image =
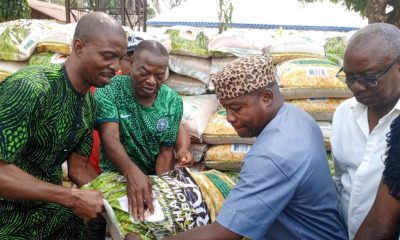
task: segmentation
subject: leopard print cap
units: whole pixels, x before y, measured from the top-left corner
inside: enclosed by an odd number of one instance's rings
[[[214,85],[217,96],[220,100],[232,98],[256,91],[267,86],[267,85],[275,80],[275,75],[271,57],[264,56],[255,56],[253,57],[238,58],[227,65],[218,73],[212,76],[212,81]]]

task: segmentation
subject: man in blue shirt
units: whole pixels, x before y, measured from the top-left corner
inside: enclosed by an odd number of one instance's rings
[[[226,108],[228,120],[241,137],[257,137],[257,140],[245,157],[238,183],[235,188],[231,191],[214,223],[176,235],[170,239],[239,239],[246,237],[253,239],[283,239],[287,240],[296,239],[348,239],[347,234],[340,215],[337,196],[334,184],[330,175],[322,134],[316,122],[305,112],[289,104],[284,103],[275,76],[272,61],[269,57],[252,57],[237,59],[229,64],[219,73],[212,77],[216,92],[221,104]]]

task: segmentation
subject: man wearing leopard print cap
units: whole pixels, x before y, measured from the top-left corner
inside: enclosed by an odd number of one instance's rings
[[[227,119],[241,137],[257,137],[256,141],[245,157],[238,182],[235,188],[231,191],[214,223],[176,235],[170,239],[239,239],[246,237],[253,239],[347,239],[347,234],[340,215],[335,187],[330,174],[321,130],[316,123],[308,114],[292,105],[284,103],[276,81],[272,60],[268,57],[248,57],[235,60],[229,64],[219,73],[212,78],[218,98],[227,111]]]

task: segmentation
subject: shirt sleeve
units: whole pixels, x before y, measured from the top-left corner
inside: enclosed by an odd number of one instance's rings
[[[170,109],[170,125],[167,129],[163,135],[161,139],[161,145],[164,146],[174,146],[176,141],[177,136],[180,123],[182,118],[183,112],[183,106],[182,99],[179,96],[173,97],[169,107]]]
[[[29,81],[22,78],[14,79],[11,77],[1,84],[0,85],[0,160],[9,163],[13,163],[16,161],[16,157],[24,148],[28,140],[30,133],[30,127],[31,119],[35,119],[34,115],[37,111],[40,100],[37,88]]]
[[[245,237],[249,237],[252,239],[262,239],[270,227],[293,197],[295,193],[298,183],[290,177],[292,173],[285,173],[278,164],[282,160],[279,156],[259,154],[249,152],[242,167],[237,185],[232,189],[221,210],[216,221],[228,229]]]
[[[96,108],[95,127],[99,124],[106,122],[119,122],[118,111],[114,100],[113,99],[113,92],[110,90],[112,86],[108,86],[104,88],[98,88],[95,93]]]

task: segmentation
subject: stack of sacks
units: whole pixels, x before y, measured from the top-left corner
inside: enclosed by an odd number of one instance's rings
[[[192,152],[193,156],[194,162],[198,163],[202,161],[206,152],[208,149],[208,144],[204,143],[192,143],[190,147],[190,151]]]
[[[279,48],[273,46],[269,47],[275,64],[278,63],[276,67],[277,80],[286,102],[291,103],[301,108],[307,112],[317,120],[323,132],[326,146],[328,150],[330,149],[329,142],[331,127],[331,123],[334,112],[340,103],[353,95],[344,82],[334,76],[339,71],[343,56],[344,50],[343,36],[326,39],[326,43],[319,43],[310,39],[296,37],[293,39],[305,39],[302,44],[300,40],[292,41],[299,44],[296,51],[296,44],[286,48],[287,56],[282,51],[278,54],[276,49],[285,49],[283,46]]]
[[[65,24],[67,25],[61,24],[53,23],[41,38],[38,43],[36,47],[35,52],[29,60],[28,65],[36,65],[54,63],[63,63],[67,58],[70,54],[72,50],[72,43],[74,32],[76,27],[76,23]]]
[[[288,60],[300,58],[324,58],[325,56],[324,50],[323,46],[319,44],[315,41],[311,39],[301,36],[297,34],[284,34],[280,35],[276,35],[272,43],[267,47],[271,55],[273,62],[275,65]]]
[[[263,50],[264,46],[269,45],[273,39],[274,31],[264,30],[263,31],[257,30],[229,30],[215,36],[212,36],[208,45],[209,53],[212,58],[211,63],[210,75],[215,74],[221,70],[224,66],[235,59],[239,57],[246,57],[251,56],[262,55]],[[209,89],[211,91],[215,90],[210,82]]]
[[[169,57],[169,68],[170,74],[165,83],[168,86],[182,96],[184,111],[182,119],[182,123],[191,137],[192,144],[190,149],[193,153],[195,162],[203,161],[203,157],[209,145],[202,143],[202,136],[207,124],[209,117],[217,110],[218,102],[214,94],[207,94],[207,85],[210,80],[210,70],[211,62],[208,52],[208,36],[202,31],[190,28],[181,27],[166,30],[166,34],[169,36],[171,43],[171,51]]]
[[[192,139],[192,143],[202,143],[202,136],[207,126],[208,121],[212,114],[216,111],[218,106],[218,102],[215,94],[205,94],[207,95],[189,96],[182,96],[183,106],[183,111],[182,124],[185,128]]]
[[[255,141],[255,138],[241,138],[227,120],[226,115],[226,109],[221,109],[213,114],[209,121],[206,129],[203,135],[203,141],[211,145],[207,150],[205,160],[208,167],[220,170],[235,171],[240,171],[244,156],[249,150],[251,146]]]
[[[210,80],[210,67],[211,63],[208,52],[208,36],[202,31],[194,29],[180,27],[182,28],[167,29],[166,34],[170,37],[171,45],[171,53],[169,59],[169,69],[171,73],[169,77],[166,81],[166,84],[178,93],[182,95],[187,95],[189,96],[205,94],[206,93],[207,85]]]
[[[27,65],[27,61],[33,52],[41,37],[44,34],[49,23],[48,21],[32,20],[17,20],[0,23],[0,82],[13,73]]]

